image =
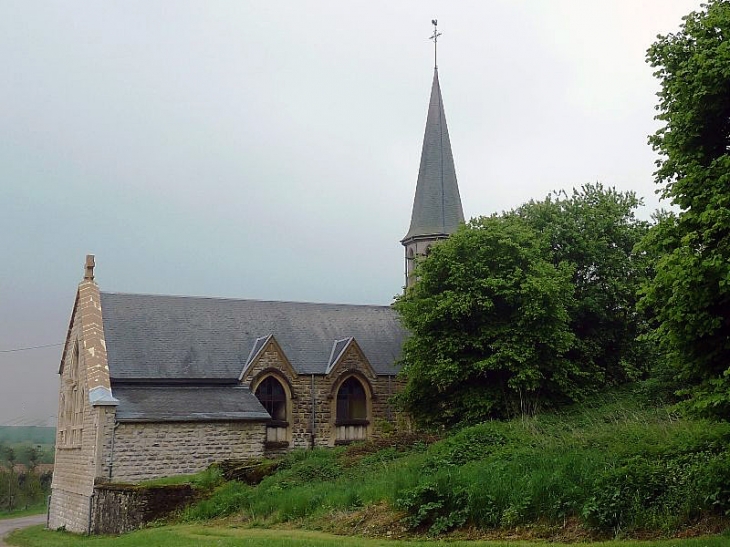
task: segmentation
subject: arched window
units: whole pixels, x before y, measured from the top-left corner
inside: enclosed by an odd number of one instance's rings
[[[274,376],[269,376],[259,384],[256,390],[256,396],[274,421],[287,421],[286,394],[282,385]]]
[[[362,384],[354,377],[349,377],[341,386],[337,394],[337,423],[349,422],[367,419],[367,402],[365,390]]]
[[[335,444],[345,444],[366,439],[369,422],[368,417],[368,406],[367,393],[363,384],[355,376],[350,376],[339,387],[336,398],[335,421]]]
[[[267,376],[257,387],[255,393],[256,396],[271,417],[266,429],[266,441],[269,446],[281,447],[288,444],[289,430],[287,402],[287,393],[281,382],[273,376]]]
[[[84,414],[85,390],[80,381],[79,367],[80,361],[78,342],[75,342],[69,359],[64,366],[64,373],[63,386],[60,401],[60,414],[58,423],[59,429],[58,433],[59,445],[66,447],[80,447],[82,442]]]

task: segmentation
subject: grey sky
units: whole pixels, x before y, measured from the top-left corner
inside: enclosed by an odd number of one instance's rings
[[[403,285],[403,251],[398,242],[408,228],[432,74],[431,18],[439,19],[439,73],[464,208],[467,217],[509,209],[555,190],[596,181],[646,197],[646,218],[657,205],[651,173],[655,156],[645,139],[657,127],[653,119],[658,86],[643,58],[655,35],[676,30],[683,15],[699,7],[700,0],[607,0],[373,1],[39,2],[4,0],[0,12],[0,350],[63,342],[85,254],[97,254],[97,278],[102,290],[273,299],[387,304]],[[0,353],[0,423],[23,423],[55,415],[59,346],[27,352]]]

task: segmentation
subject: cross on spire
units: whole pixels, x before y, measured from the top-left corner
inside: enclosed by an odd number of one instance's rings
[[[437,21],[438,20],[434,19],[431,21],[434,27],[433,35],[429,39],[433,40],[434,44],[434,68],[437,69],[437,41],[439,37],[443,34],[437,31]]]

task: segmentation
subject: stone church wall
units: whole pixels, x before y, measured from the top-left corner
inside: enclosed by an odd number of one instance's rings
[[[270,343],[246,373],[243,381],[254,392],[259,382],[269,375],[274,375],[284,385],[289,397],[289,421],[288,443],[268,444],[265,452],[267,456],[279,455],[291,449],[332,446],[336,444],[335,419],[337,390],[344,380],[354,375],[364,384],[369,395],[368,413],[369,421],[367,438],[376,438],[382,435],[383,431],[381,426],[385,423],[394,424],[397,418],[389,401],[402,384],[395,376],[378,376],[374,374],[360,351],[352,345],[328,375],[299,375],[294,372],[276,344]],[[314,420],[314,436],[312,436],[312,424]]]
[[[265,426],[260,422],[175,422],[171,423],[120,423],[114,433],[111,480],[118,482],[137,482],[166,476],[197,473],[205,469],[212,463],[228,459],[262,456],[265,437]]]
[[[316,413],[315,446],[332,446],[343,440],[337,440],[335,425],[337,392],[340,386],[347,378],[354,376],[364,385],[368,396],[368,413],[367,439],[379,438],[383,433],[382,428],[383,422],[394,423],[394,417],[389,400],[396,391],[396,382],[393,377],[383,376],[377,376],[373,373],[360,352],[352,346],[329,375],[315,376]]]
[[[96,463],[98,426],[100,421],[105,421],[107,407],[93,407],[89,402],[88,393],[87,360],[94,352],[89,350],[86,331],[94,328],[101,315],[96,314],[94,298],[98,299],[98,291],[93,283],[81,283],[79,290],[78,299],[69,334],[69,339],[63,359],[63,370],[60,376],[61,394],[69,383],[75,383],[82,396],[74,400],[74,413],[78,401],[82,401],[81,431],[71,440],[72,424],[65,407],[63,399],[59,398],[59,407],[54,470],[48,520],[49,528],[56,529],[61,527],[74,532],[87,532],[89,524],[90,501],[93,491],[97,468]],[[72,372],[75,376],[75,382],[70,381]],[[83,326],[82,316],[86,319],[87,325]]]

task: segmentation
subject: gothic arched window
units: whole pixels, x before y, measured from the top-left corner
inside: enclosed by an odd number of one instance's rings
[[[287,421],[286,393],[281,383],[274,376],[269,376],[261,382],[257,388],[255,393],[262,405],[270,415],[273,421]]]
[[[271,418],[266,428],[266,441],[269,445],[278,447],[288,444],[289,440],[289,433],[287,391],[281,382],[275,377],[270,375],[259,383],[255,391],[256,396]]]
[[[69,361],[64,365],[64,377],[62,381],[62,391],[60,399],[58,424],[59,428],[58,437],[60,446],[71,447],[80,447],[82,442],[85,396],[85,389],[80,377],[80,359],[78,342],[74,342]]]
[[[339,387],[336,397],[334,439],[335,444],[345,444],[366,439],[368,434],[368,392],[362,382],[353,376],[349,376]]]
[[[367,420],[367,401],[365,389],[359,380],[354,377],[349,377],[340,387],[337,394],[337,423],[342,423],[363,420]]]

